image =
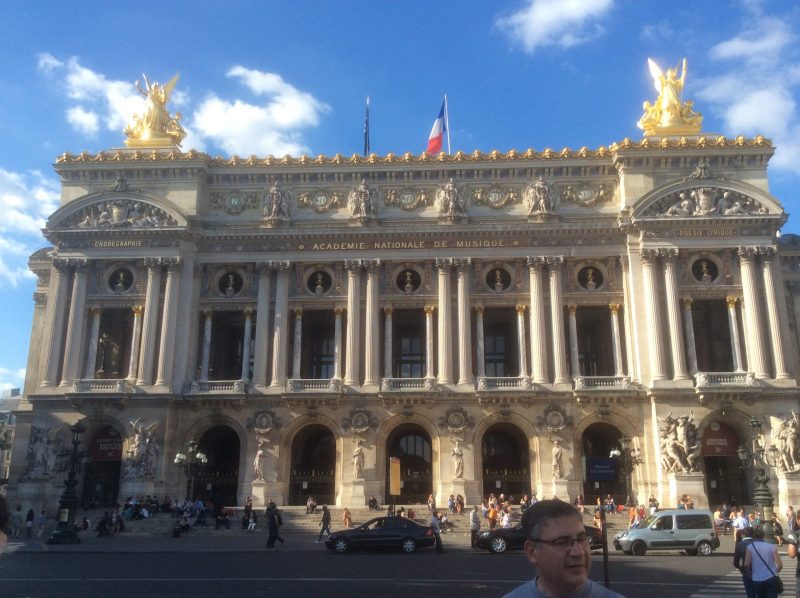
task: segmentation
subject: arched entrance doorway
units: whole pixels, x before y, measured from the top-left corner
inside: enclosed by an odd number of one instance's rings
[[[506,423],[499,423],[492,426],[487,430],[482,439],[483,478],[483,496],[488,497],[492,492],[496,495],[503,494],[507,496],[511,495],[518,498],[525,494],[531,494],[530,483],[528,441],[520,429],[513,425]]]
[[[122,452],[122,438],[119,432],[111,426],[106,426],[99,429],[92,437],[88,445],[88,455],[89,459],[85,466],[83,485],[82,502],[85,507],[113,507],[117,502],[119,490]]]
[[[308,497],[313,496],[318,504],[333,504],[335,500],[335,481],[336,449],[334,435],[328,428],[322,425],[316,424],[305,427],[297,433],[292,443],[290,479],[288,505],[305,505]]]
[[[613,425],[603,422],[596,422],[587,427],[582,436],[582,440],[584,483],[584,499],[587,505],[595,504],[597,498],[604,500],[607,495],[612,495],[617,505],[624,504],[626,497],[626,491],[625,474],[619,469],[617,460],[610,457],[610,452],[620,447],[620,440],[622,433]]]
[[[211,428],[202,435],[199,442],[199,449],[206,454],[208,461],[207,465],[200,470],[199,474],[195,477],[191,496],[210,499],[216,504],[224,506],[233,506],[237,505],[240,446],[239,437],[233,429],[226,425],[219,425]]]
[[[429,496],[432,492],[432,453],[430,436],[419,426],[413,424],[398,427],[389,437],[387,445],[386,474],[386,485],[385,490],[386,502],[390,501],[390,488],[389,459],[393,457],[400,459],[401,484],[401,493],[399,497],[393,497],[396,502],[405,504],[426,503]]]
[[[738,433],[730,426],[722,422],[712,421],[704,430],[701,445],[701,450],[706,476],[706,489],[709,501],[709,505],[714,506],[735,500],[738,504],[748,503],[749,499],[745,475],[736,452],[741,443]]]

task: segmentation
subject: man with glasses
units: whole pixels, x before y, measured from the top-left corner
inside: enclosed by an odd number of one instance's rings
[[[591,539],[587,536],[580,513],[569,503],[555,499],[541,501],[527,509],[521,521],[527,538],[524,544],[525,555],[536,568],[537,574],[535,578],[507,594],[504,598],[624,598],[620,595],[590,581],[588,576],[591,565]]]

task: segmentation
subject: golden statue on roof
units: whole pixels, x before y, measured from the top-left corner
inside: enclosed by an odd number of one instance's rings
[[[654,81],[655,88],[659,95],[654,104],[645,101],[643,105],[644,113],[636,126],[644,130],[646,136],[700,134],[703,116],[693,110],[693,101],[682,101],[682,94],[686,78],[687,62],[684,57],[682,64],[672,68],[668,68],[665,73],[652,59],[648,59],[649,70]]]
[[[170,116],[166,105],[180,75],[176,74],[169,82],[162,86],[157,82],[150,83],[144,74],[145,89],[141,88],[138,79],[135,84],[136,88],[145,99],[145,109],[142,115],[134,114],[132,123],[127,126],[124,131],[127,137],[125,142],[128,147],[168,147],[179,146],[187,133],[180,123],[181,114],[176,112],[174,117]]]

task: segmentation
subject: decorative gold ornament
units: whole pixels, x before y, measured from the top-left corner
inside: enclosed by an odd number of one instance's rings
[[[157,82],[149,83],[143,74],[145,85],[143,90],[138,81],[135,82],[136,89],[146,98],[144,115],[134,114],[133,122],[126,127],[124,131],[127,137],[125,144],[129,147],[169,148],[180,145],[186,134],[180,122],[181,114],[176,112],[173,118],[167,110],[167,103],[180,75],[176,74],[168,83],[162,86]],[[153,158],[158,159],[158,155],[154,153]]]
[[[700,134],[703,116],[693,110],[693,101],[682,101],[682,93],[686,79],[687,62],[684,58],[681,66],[666,69],[666,74],[652,59],[648,59],[649,68],[656,90],[659,94],[654,104],[645,101],[643,105],[644,113],[636,126],[644,130],[646,136],[663,135],[691,135]],[[680,69],[681,75],[677,77]]]

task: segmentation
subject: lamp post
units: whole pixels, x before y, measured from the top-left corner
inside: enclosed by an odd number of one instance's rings
[[[773,543],[776,541],[774,536],[773,521],[774,513],[773,509],[774,499],[768,485],[770,478],[768,472],[769,468],[778,466],[781,451],[774,445],[766,449],[760,419],[754,416],[749,420],[753,433],[750,440],[751,446],[749,447],[742,445],[736,450],[743,468],[752,467],[756,472],[753,477],[754,487],[752,498],[755,506],[759,509],[762,515],[762,526],[764,530],[765,541]]]
[[[76,476],[79,459],[79,446],[86,428],[85,424],[78,422],[70,428],[72,435],[72,450],[69,457],[67,478],[64,483],[65,488],[60,500],[58,523],[57,528],[47,540],[47,544],[71,544],[80,543],[74,523],[77,500],[75,489],[77,482]]]
[[[625,506],[630,507],[635,506],[633,499],[632,475],[635,467],[642,463],[641,454],[641,450],[637,447],[631,448],[631,439],[626,437],[619,438],[619,448],[611,449],[609,457],[617,459],[622,469],[625,478],[626,494]]]
[[[191,493],[194,480],[200,468],[206,465],[208,461],[207,456],[199,450],[199,443],[194,440],[189,440],[186,444],[183,452],[179,452],[175,455],[174,464],[184,471],[187,479],[186,498],[187,503],[191,498]]]

